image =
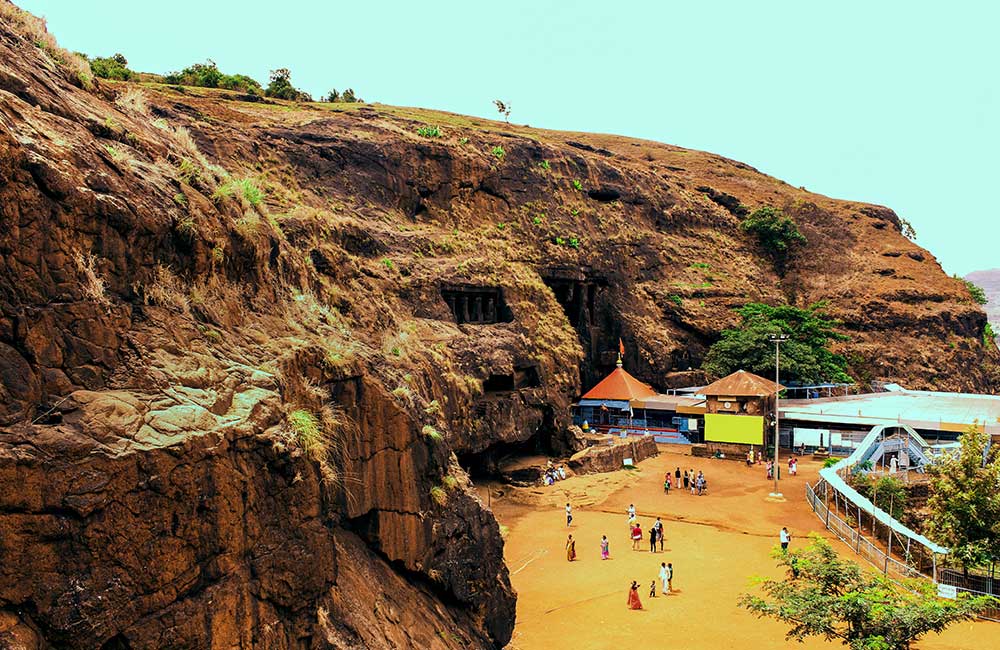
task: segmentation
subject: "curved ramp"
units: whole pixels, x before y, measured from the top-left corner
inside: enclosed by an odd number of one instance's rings
[[[820,477],[855,506],[897,534],[923,546],[935,554],[942,555],[949,553],[948,549],[933,542],[924,536],[910,529],[876,506],[868,499],[855,490],[840,476],[839,472],[850,470],[853,466],[871,459],[878,453],[885,453],[886,429],[900,429],[908,434],[907,451],[916,467],[930,463],[927,453],[930,447],[916,431],[904,424],[879,424],[873,428],[851,455],[832,466],[820,470]]]

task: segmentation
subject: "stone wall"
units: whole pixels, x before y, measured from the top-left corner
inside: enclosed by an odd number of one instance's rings
[[[573,455],[568,462],[569,467],[578,474],[585,474],[614,471],[623,467],[624,458],[631,458],[635,464],[659,453],[654,439],[650,437],[630,438],[624,441],[617,441],[611,446],[599,446],[590,447]]]

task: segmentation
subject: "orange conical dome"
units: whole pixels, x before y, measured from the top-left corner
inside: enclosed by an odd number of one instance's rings
[[[655,396],[657,392],[650,386],[638,380],[625,371],[619,362],[618,367],[583,396],[582,399],[628,401],[635,399],[643,399]]]

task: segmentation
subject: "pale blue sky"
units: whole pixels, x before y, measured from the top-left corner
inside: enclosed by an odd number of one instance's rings
[[[936,255],[949,274],[1000,266],[1000,137],[999,10],[989,2],[792,1],[612,2],[525,1],[379,2],[374,0],[250,2],[215,0],[152,2],[133,0],[17,0],[19,6],[49,19],[50,29],[64,47],[102,56],[122,51],[134,69],[163,73],[212,57],[225,72],[248,74],[265,83],[270,68],[289,67],[296,85],[316,95],[350,86],[365,100],[496,117],[490,100],[500,97],[512,103],[511,121],[540,127],[625,134],[719,153],[745,162],[795,185],[831,196],[886,204],[915,225],[919,243]]]

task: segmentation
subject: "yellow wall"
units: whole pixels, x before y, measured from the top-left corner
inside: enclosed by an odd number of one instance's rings
[[[763,416],[716,414],[709,413],[705,415],[705,440],[709,442],[724,442],[763,445]]]

